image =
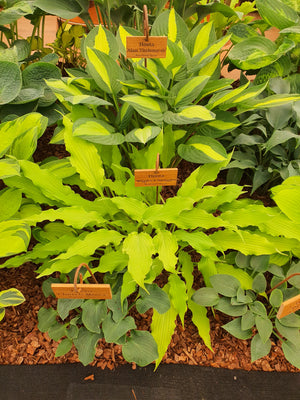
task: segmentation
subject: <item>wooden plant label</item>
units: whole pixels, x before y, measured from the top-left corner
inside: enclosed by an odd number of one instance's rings
[[[167,40],[167,36],[148,36],[148,41],[146,36],[126,36],[126,56],[129,58],[166,58]]]
[[[109,284],[83,284],[81,283],[77,284],[77,291],[74,284],[61,284],[57,283],[57,284],[54,283],[50,285],[52,289],[57,298],[70,299],[111,299],[112,297],[111,288]]]
[[[280,307],[277,314],[277,318],[279,319],[284,317],[300,309],[300,295],[298,295],[294,297],[283,302]]]
[[[135,187],[158,186],[170,186],[177,185],[178,168],[163,168],[161,169],[140,169],[134,171],[135,175]]]

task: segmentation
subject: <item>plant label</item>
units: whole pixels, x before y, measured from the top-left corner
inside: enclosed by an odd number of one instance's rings
[[[284,317],[300,309],[300,295],[295,296],[283,302],[280,307],[277,314],[277,318],[279,319]]]
[[[127,36],[126,41],[126,56],[129,58],[166,58],[167,40],[167,36],[148,36],[148,41],[146,36]]]
[[[163,168],[161,169],[142,169],[134,171],[135,175],[135,187],[158,186],[170,186],[177,185],[178,168]]]
[[[72,299],[111,299],[112,297],[111,288],[109,284],[77,284],[77,288],[72,284],[61,284],[57,283],[57,284],[54,283],[50,285],[52,289],[57,298]]]

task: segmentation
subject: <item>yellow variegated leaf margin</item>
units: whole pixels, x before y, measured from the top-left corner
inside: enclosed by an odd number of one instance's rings
[[[208,81],[209,80],[209,76],[197,76],[199,77],[194,77],[186,81],[184,81],[185,84],[179,90],[177,94],[174,102],[174,106],[179,107],[184,106],[189,104],[196,98],[199,93],[204,87]]]
[[[246,102],[241,105],[236,113],[236,115],[249,110],[261,109],[265,109],[279,106],[288,103],[296,101],[300,101],[300,95],[296,94],[279,94],[277,95],[272,95],[267,97],[263,99],[255,100],[250,100]]]
[[[153,98],[137,95],[126,95],[120,99],[129,104],[141,115],[145,118],[150,120],[158,125],[161,125],[163,121],[163,112],[165,108],[164,104]]]
[[[198,163],[219,163],[227,160],[227,155],[226,151],[222,145],[216,140],[212,138],[208,137],[200,136],[196,135],[190,139],[188,143],[179,145],[178,150],[178,154],[184,159],[191,162]]]
[[[111,56],[115,60],[117,59],[120,51],[119,49],[119,45],[114,34],[107,29],[101,25],[100,25],[93,28],[84,39],[83,43],[82,50],[84,57],[86,57],[87,48],[95,48],[100,51]]]
[[[19,290],[14,288],[11,288],[7,290],[0,291],[0,307],[15,306],[19,305],[25,301],[25,299],[23,295]]]
[[[87,48],[87,63],[88,69],[90,73],[100,88],[107,93],[114,94],[118,93],[122,88],[122,86],[119,81],[124,79],[123,71],[114,59],[113,59],[108,55],[96,49]]]
[[[223,91],[223,92],[216,93],[216,94],[212,96],[207,105],[207,108],[211,110],[211,109],[215,108],[215,107],[230,101],[234,98],[236,98],[241,93],[249,86],[250,82],[249,80],[246,84],[236,89]]]

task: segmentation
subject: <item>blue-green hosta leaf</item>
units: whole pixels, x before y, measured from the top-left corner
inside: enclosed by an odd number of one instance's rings
[[[9,103],[17,97],[21,89],[22,83],[22,79],[21,72],[19,67],[16,63],[8,61],[0,61],[0,105]]]
[[[79,307],[83,304],[84,300],[82,299],[58,299],[57,306],[57,311],[59,315],[62,320],[65,320],[69,314],[70,311],[75,309]]]
[[[248,38],[258,36],[259,34],[254,28],[248,25],[241,22],[242,23],[238,23],[231,26],[228,31],[231,35],[231,40],[233,44],[239,43],[240,42]]]
[[[222,274],[217,273],[219,274],[215,275],[214,275],[210,277],[210,280],[213,287],[216,291],[224,296],[228,297],[232,297],[236,296],[238,290],[241,286],[240,281],[232,275]]]
[[[269,339],[272,333],[273,329],[273,325],[271,321],[267,317],[259,316],[261,315],[256,315],[255,317],[255,321],[256,327],[258,331],[260,338],[263,343],[266,343]]]
[[[165,269],[170,272],[176,273],[177,258],[175,255],[178,249],[178,244],[176,239],[174,235],[170,232],[166,230],[157,230],[157,235],[153,238],[153,242],[155,246],[159,258],[163,264],[164,268]]]
[[[208,317],[207,316],[207,311],[206,307],[200,306],[202,305],[197,304],[191,299],[189,299],[188,304],[188,308],[191,310],[192,314],[192,320],[195,325],[197,328],[199,335],[202,339],[207,347],[212,351],[213,351],[211,343],[210,332],[210,322]],[[192,296],[193,292],[191,292]]]
[[[130,362],[134,362],[139,366],[143,367],[149,364],[155,360],[158,356],[157,344],[151,335],[150,332],[146,331],[132,330],[130,336],[122,347],[122,354],[126,361]]]
[[[7,188],[0,191],[0,221],[2,221],[10,219],[19,209],[21,205],[22,199],[22,194],[20,190],[19,189],[11,188]]]
[[[91,332],[100,333],[100,326],[101,322],[103,322],[107,315],[107,307],[104,301],[99,301],[91,299],[84,301],[81,306],[82,312],[82,321],[85,327]]]
[[[188,295],[186,291],[186,287],[185,283],[178,275],[172,274],[169,277],[168,281],[169,285],[169,296],[172,304],[179,316],[181,320],[182,325],[184,326],[184,317],[187,310],[187,305]]]
[[[163,118],[166,123],[173,125],[179,125],[196,123],[204,121],[210,121],[215,119],[215,114],[208,110],[206,107],[198,105],[193,105],[182,108],[180,112],[176,113],[169,111],[165,112]]]
[[[39,311],[38,312],[38,327],[41,332],[46,332],[53,325],[57,323],[56,318],[58,315],[57,311],[51,308],[45,309],[47,308],[41,307]]]
[[[173,42],[183,42],[188,34],[189,32],[188,28],[184,21],[175,10],[174,7],[170,10],[165,11],[156,18],[151,30],[151,35],[156,36],[168,36],[168,39]]]
[[[74,136],[90,142],[106,145],[118,145],[123,143],[124,139],[123,135],[119,133],[115,133],[115,128],[103,121],[95,118],[80,118],[74,123],[73,128],[73,134]]]
[[[299,139],[299,135],[298,135],[292,131],[287,129],[283,129],[285,130],[275,130],[272,135],[269,139],[265,144],[265,147],[266,151],[269,151],[274,147],[278,145],[286,142],[291,139],[296,139],[298,143]]]
[[[123,71],[114,59],[108,55],[96,49],[87,48],[87,63],[88,69],[90,73],[96,82],[100,89],[107,93],[114,94],[118,93],[122,88],[122,86],[119,81],[124,79]]]
[[[98,340],[103,336],[99,334],[91,332],[84,327],[81,327],[79,330],[78,337],[73,340],[74,344],[78,352],[78,356],[81,363],[85,366],[87,365],[93,361],[95,355],[96,347]]]
[[[125,137],[125,141],[132,143],[141,143],[145,144],[159,135],[161,131],[161,128],[156,126],[151,125],[147,125],[142,128],[138,128],[134,129],[128,133]]]
[[[104,170],[102,165],[102,161],[94,144],[80,138],[72,135],[71,129],[66,129],[64,137],[65,141],[66,147],[70,154],[70,161],[72,165],[76,170],[79,174],[81,178],[89,188],[95,189],[98,193],[102,193],[102,184],[104,176]]]
[[[140,288],[140,293],[141,297],[136,301],[136,307],[139,313],[143,314],[151,308],[155,309],[155,310],[161,314],[163,314],[169,310],[170,306],[170,301],[168,296],[166,292],[160,288],[157,284],[147,284],[145,285],[147,292]]]
[[[198,76],[193,78],[182,81],[173,86],[169,94],[169,102],[176,107],[181,107],[190,105],[198,96],[201,91],[205,86],[209,79],[209,76]]]
[[[130,316],[124,318],[117,322],[115,322],[112,318],[112,313],[110,312],[107,316],[103,322],[102,327],[105,340],[109,343],[115,343],[123,336],[129,331],[136,328],[136,325],[134,319]]]
[[[241,323],[242,317],[239,317],[222,326],[225,330],[235,337],[239,338],[237,339],[245,340],[250,339],[252,336],[252,329],[242,329]]]
[[[300,350],[299,346],[294,345],[292,342],[288,341],[283,341],[282,344],[282,348],[286,359],[293,365],[297,368],[300,368],[300,361],[299,363],[300,357]]]
[[[263,342],[259,334],[257,334],[252,338],[251,343],[251,362],[253,362],[260,358],[264,357],[266,355],[270,352],[271,348],[271,340],[269,339],[265,342]]]
[[[24,1],[19,1],[17,2],[5,3],[5,8],[1,10],[0,23],[1,25],[5,25],[10,24],[18,20],[22,17],[29,14],[33,14],[34,10],[34,6],[31,1],[31,3]]]
[[[98,231],[89,233],[81,240],[79,240],[69,247],[67,251],[59,255],[56,259],[66,260],[73,256],[78,255],[84,256],[88,257],[94,253],[96,249],[104,246],[108,246],[111,243],[118,245],[123,237],[119,232],[111,230],[103,229],[99,229]]]
[[[194,293],[191,298],[194,302],[202,306],[207,307],[212,307],[218,304],[219,300],[219,296],[217,292],[214,288],[208,287],[201,287],[201,288],[194,292]]]
[[[232,276],[240,282],[241,288],[245,290],[252,289],[253,278],[245,271],[240,268],[236,268],[233,266],[229,264],[223,263],[216,263],[216,270],[218,274],[224,274]]]
[[[161,125],[163,121],[163,112],[165,111],[166,105],[160,101],[153,98],[143,96],[137,94],[133,95],[126,95],[120,99],[129,104],[141,115],[145,118],[148,119],[158,125]]]
[[[279,29],[283,29],[295,25],[299,22],[299,17],[293,3],[289,4],[285,1],[274,0],[257,0],[256,4],[258,11],[260,15],[270,26],[274,26]]]
[[[37,8],[38,7],[44,11],[48,12],[47,13],[56,15],[62,18],[69,19],[75,18],[77,16],[81,13],[83,9],[81,4],[84,4],[74,0],[54,0],[50,3],[46,0],[35,0],[34,4]]]
[[[31,235],[31,231],[29,226],[21,221],[15,220],[9,220],[7,221],[0,222],[0,257],[5,257],[26,251],[30,240]]]
[[[156,310],[153,310],[153,313],[151,327],[152,336],[157,344],[158,352],[158,356],[156,360],[156,369],[161,361],[164,355],[167,350],[170,343],[176,326],[176,322],[177,312],[171,303],[169,310],[163,314],[159,314]]]
[[[228,55],[229,58],[232,63],[239,68],[245,70],[249,70],[258,69],[270,65],[293,48],[295,47],[295,43],[292,41],[286,38],[283,42],[278,48],[272,41],[262,36],[257,36],[246,39],[241,42],[236,44],[231,50]]]
[[[144,281],[147,274],[150,271],[152,263],[152,256],[156,251],[151,236],[144,232],[140,233],[132,232],[124,240],[122,249],[129,257],[128,266],[128,270],[131,275],[138,285],[144,288]]]
[[[19,290],[14,288],[11,288],[7,290],[0,291],[0,307],[2,308],[10,306],[16,306],[24,302],[25,300],[24,296],[23,295]]]
[[[184,159],[190,162],[205,164],[206,163],[219,163],[223,162],[227,160],[227,154],[225,148],[216,140],[212,138],[203,136],[195,135],[185,144],[180,144],[178,148],[178,154]]]

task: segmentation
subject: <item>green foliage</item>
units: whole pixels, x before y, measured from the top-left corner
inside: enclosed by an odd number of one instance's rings
[[[22,294],[19,290],[14,288],[11,288],[6,290],[0,291],[0,321],[4,318],[5,314],[5,307],[14,306],[16,306],[24,302],[25,300],[24,296]]]

